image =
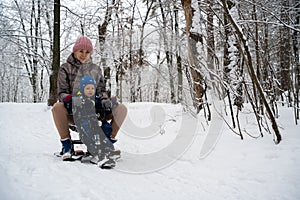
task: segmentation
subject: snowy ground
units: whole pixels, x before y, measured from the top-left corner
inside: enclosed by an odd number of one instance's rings
[[[272,135],[266,133],[263,138],[253,139],[246,135],[243,141],[227,129],[220,119],[213,120],[211,130],[201,114],[197,118],[182,112],[181,106],[177,105],[145,103],[128,104],[129,115],[121,131],[117,145],[123,152],[123,156],[114,170],[101,170],[94,165],[84,164],[77,162],[63,162],[52,155],[61,148],[59,138],[52,120],[51,109],[44,104],[27,104],[1,103],[0,108],[0,199],[5,200],[23,199],[38,200],[70,199],[137,200],[170,199],[174,200],[205,199],[256,199],[291,200],[300,199],[300,126],[295,126],[292,109],[281,108],[279,122],[283,141],[278,145],[274,144]],[[258,135],[253,118],[246,115],[241,121],[251,134]]]

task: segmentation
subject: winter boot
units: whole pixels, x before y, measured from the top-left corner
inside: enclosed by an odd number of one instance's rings
[[[107,156],[103,156],[101,159],[100,157],[97,163],[98,167],[104,169],[110,169],[115,167],[116,165],[116,164],[115,160],[112,159]]]
[[[112,128],[110,124],[111,123],[109,123],[105,120],[103,120],[102,123],[101,127],[103,131],[107,138],[111,138],[112,132]]]
[[[73,147],[71,140],[72,139],[67,138],[65,139],[61,139],[62,147],[63,145],[62,152],[62,160],[64,161],[68,161],[72,159],[72,155]]]
[[[110,169],[114,167],[115,167],[116,163],[114,160],[104,155],[103,156],[95,155],[97,156],[92,156],[90,160],[89,161],[90,163],[98,165],[99,168],[106,169]]]
[[[104,139],[103,144],[105,145],[104,152],[105,150],[105,155],[111,160],[118,161],[116,160],[120,159],[121,155],[121,151],[116,149],[115,149],[114,145],[111,141],[111,139],[105,138],[105,141]]]
[[[108,158],[114,160],[114,161],[118,161],[121,157],[121,151],[119,150],[113,149],[115,150],[113,150],[109,153]]]
[[[111,137],[109,139],[113,144],[118,141],[118,139]]]

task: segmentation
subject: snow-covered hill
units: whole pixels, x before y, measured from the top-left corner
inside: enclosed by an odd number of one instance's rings
[[[264,138],[253,139],[246,135],[243,141],[229,131],[227,127],[219,120],[207,123],[200,113],[197,119],[191,115],[182,111],[182,107],[178,105],[146,103],[128,104],[129,114],[118,138],[117,147],[122,150],[123,156],[114,170],[102,170],[93,165],[76,162],[64,162],[52,155],[61,148],[57,132],[53,123],[51,109],[44,104],[27,104],[1,103],[0,108],[0,199],[17,200],[23,199],[34,200],[46,199],[51,200],[59,199],[72,200],[78,199],[129,200],[139,200],[170,199],[174,200],[219,199],[256,199],[291,200],[300,199],[299,187],[300,183],[300,126],[295,126],[293,118],[293,111],[286,108],[281,108],[279,122],[283,139],[279,145],[275,145],[272,140],[273,136],[266,133]],[[252,125],[256,122],[247,117],[242,120],[247,127],[248,131],[257,135],[257,128]],[[214,126],[209,129],[208,124]]]

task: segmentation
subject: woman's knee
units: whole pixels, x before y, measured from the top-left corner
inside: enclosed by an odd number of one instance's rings
[[[113,110],[113,114],[114,116],[117,115],[117,116],[122,115],[120,116],[125,117],[127,114],[127,107],[123,104],[118,104],[118,106]]]
[[[66,110],[63,103],[59,102],[57,102],[53,105],[52,110],[52,112],[53,114],[64,113],[66,112]]]
[[[127,107],[123,104],[119,104],[116,108],[121,111],[127,113]]]

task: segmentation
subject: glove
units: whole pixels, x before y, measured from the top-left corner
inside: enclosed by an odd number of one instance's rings
[[[101,102],[102,108],[105,110],[111,110],[112,106],[112,102],[108,99],[102,99]]]
[[[116,97],[111,97],[112,108],[115,108],[119,103]]]
[[[72,102],[72,96],[73,95],[70,94],[66,95],[63,99],[64,104],[65,103]]]
[[[63,101],[64,105],[68,112],[68,114],[72,114],[72,96],[73,95],[69,94],[63,98]]]
[[[96,113],[98,116],[98,120],[102,120],[105,119],[106,116],[110,115],[112,111],[111,112],[112,104],[110,100],[106,98],[102,98],[98,96],[96,96],[95,99],[95,107]]]

